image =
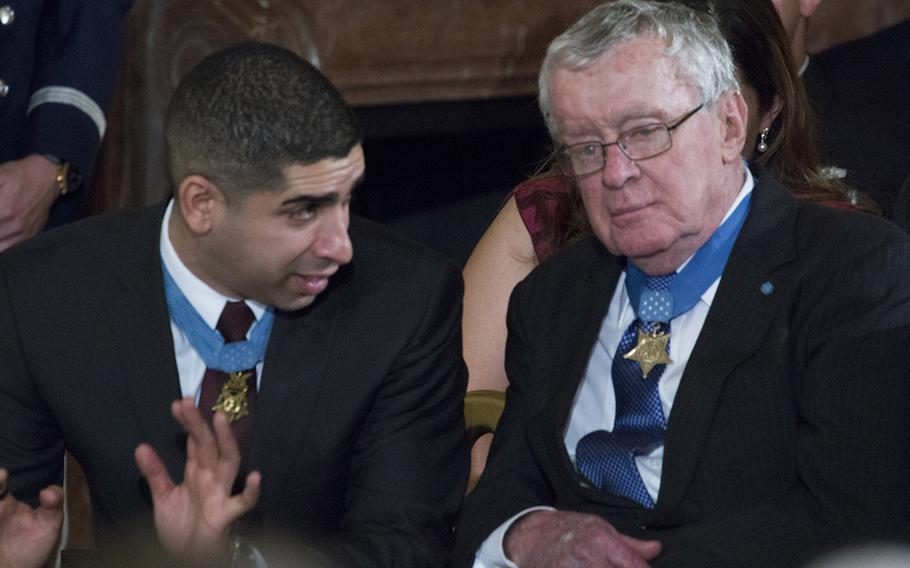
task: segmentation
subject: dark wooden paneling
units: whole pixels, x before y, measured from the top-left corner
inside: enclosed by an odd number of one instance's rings
[[[479,100],[535,94],[538,65],[548,41],[595,4],[589,0],[567,0],[560,2],[536,2],[529,0],[421,0],[332,0],[138,0],[126,20],[123,68],[88,208],[92,212],[142,205],[162,198],[168,189],[162,143],[162,117],[169,98],[180,78],[207,53],[248,38],[285,45],[320,65],[353,107],[368,107],[433,102]]]
[[[817,53],[829,47],[865,36],[910,18],[910,0],[824,0],[811,18],[808,34],[809,53]]]
[[[350,0],[334,2],[308,2],[325,71],[339,87],[352,105],[363,105],[482,98],[531,94],[536,92],[536,78],[540,60],[548,42],[596,3],[590,0],[547,2],[528,0],[468,0],[456,2],[449,0],[387,0],[380,2],[369,0]]]
[[[361,117],[373,116],[399,128],[420,122],[416,135],[432,134],[433,124],[439,122],[441,133],[451,126],[444,105],[508,99],[523,100],[536,95],[536,78],[540,60],[549,41],[598,2],[594,0],[565,0],[558,2],[525,0],[260,0],[138,0],[126,21],[123,69],[88,207],[89,213],[141,205],[161,199],[168,191],[162,144],[162,116],[171,93],[184,73],[203,56],[224,46],[251,38],[285,45],[320,65],[352,105],[362,110]],[[824,0],[815,15],[809,31],[811,51],[816,51],[910,17],[910,0]],[[403,118],[411,115],[416,104],[441,113],[434,119],[430,112],[418,112],[414,121],[396,117],[388,109],[399,109]],[[380,125],[363,124],[367,133],[384,128]],[[478,131],[492,127],[478,119],[475,126]]]
[[[109,118],[109,127],[94,178],[88,209],[93,212],[140,205],[159,200],[168,190],[162,138],[163,116],[168,101],[181,77],[204,56],[228,45],[251,39],[273,42],[286,46],[314,62],[318,61],[317,49],[313,41],[312,26],[307,10],[298,2],[279,1],[201,0],[138,0],[128,16],[124,31],[124,44],[120,80]]]

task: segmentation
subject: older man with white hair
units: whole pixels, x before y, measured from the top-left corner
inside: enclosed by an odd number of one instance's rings
[[[674,3],[620,0],[595,8],[550,45],[541,73],[541,107],[550,129],[562,174],[575,180],[594,236],[568,247],[538,267],[514,290],[509,305],[506,365],[511,387],[485,475],[466,501],[457,532],[456,565],[541,567],[564,566],[795,566],[833,546],[876,538],[906,538],[910,531],[910,500],[904,483],[910,462],[898,449],[910,447],[910,349],[910,241],[895,227],[875,218],[798,201],[763,168],[742,162],[746,113],[728,48],[711,17]]]

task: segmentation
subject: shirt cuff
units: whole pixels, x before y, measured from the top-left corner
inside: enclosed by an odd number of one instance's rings
[[[554,510],[554,507],[542,506],[535,506],[523,510],[506,521],[496,529],[485,539],[476,553],[473,568],[519,568],[516,564],[507,558],[503,547],[505,534],[518,519],[534,511]]]
[[[250,544],[250,555],[251,559],[255,564],[255,568],[268,568],[267,562],[258,549],[254,546]]]
[[[232,552],[231,550],[230,568],[268,568],[268,564],[258,549],[243,538],[235,537],[231,541]]]

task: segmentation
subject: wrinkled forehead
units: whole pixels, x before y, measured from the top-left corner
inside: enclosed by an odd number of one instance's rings
[[[551,74],[549,84],[554,119],[562,133],[581,122],[593,121],[605,127],[619,127],[626,121],[639,117],[662,119],[671,118],[678,110],[698,103],[698,90],[684,74],[676,57],[665,54],[665,43],[657,38],[636,38],[616,45],[585,67],[578,69],[559,68]]]

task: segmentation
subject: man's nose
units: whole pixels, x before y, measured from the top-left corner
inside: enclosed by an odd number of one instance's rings
[[[601,174],[602,183],[605,187],[616,189],[620,188],[630,179],[638,176],[640,172],[636,162],[628,158],[620,149],[617,145],[612,145],[605,148],[605,164]]]
[[[351,261],[353,252],[348,230],[349,222],[349,213],[346,207],[339,207],[337,211],[333,211],[324,217],[320,225],[316,243],[316,255],[339,264],[346,264]]]

